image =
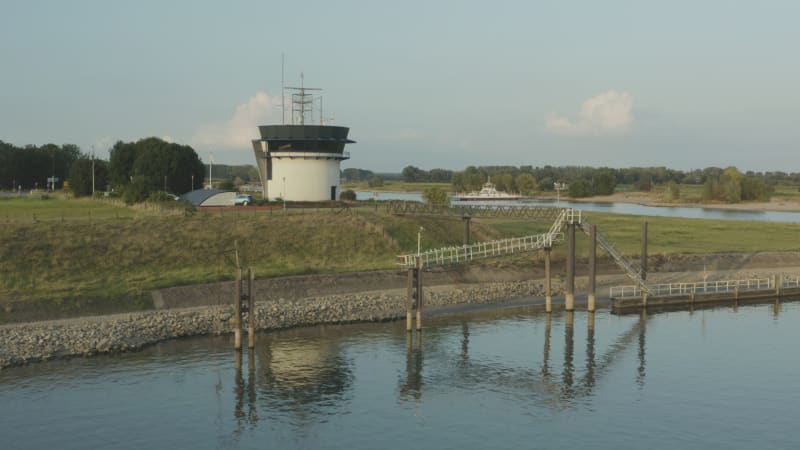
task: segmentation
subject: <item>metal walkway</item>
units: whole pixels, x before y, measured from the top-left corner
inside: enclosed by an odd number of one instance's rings
[[[676,283],[654,284],[648,286],[648,294],[659,297],[684,296],[695,294],[718,294],[766,290],[776,290],[776,284],[783,288],[800,288],[800,277],[776,279],[775,277],[764,278],[706,281],[691,283]],[[640,286],[617,286],[609,288],[609,297],[614,298],[625,298],[640,297],[642,294]]]
[[[416,254],[398,255],[398,265],[404,269],[410,269],[417,266],[416,257],[420,257],[423,267],[439,266],[462,263],[474,260],[508,255],[518,253],[535,251],[552,247],[553,243],[564,241],[563,227],[568,223],[580,223],[582,211],[573,209],[560,209],[555,217],[553,224],[547,233],[475,243],[470,245],[448,247],[429,250]]]
[[[392,201],[381,204],[391,213],[398,215],[418,215],[491,217],[515,218],[548,221],[556,220],[564,208],[517,205],[518,206],[506,205],[429,205],[424,203],[409,201]]]
[[[597,242],[624,272],[630,279],[636,283],[636,288],[640,291],[642,290],[649,294],[653,293],[651,288],[642,277],[642,270],[641,265],[634,262],[628,259],[621,254],[600,232],[596,233]],[[590,234],[590,229],[587,223],[583,222],[580,227],[587,236]]]

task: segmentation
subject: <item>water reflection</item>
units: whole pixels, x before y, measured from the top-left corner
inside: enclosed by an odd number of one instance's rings
[[[247,352],[248,366],[248,374],[246,384],[243,374],[242,365],[243,353],[240,351],[235,351],[235,381],[234,388],[235,400],[234,415],[237,427],[236,428],[237,434],[243,430],[246,423],[254,427],[259,422],[257,403],[256,382],[255,353],[251,351]]]
[[[423,358],[422,345],[423,333],[406,333],[406,376],[405,380],[400,387],[400,399],[404,401],[419,401],[422,396],[423,376],[422,372],[423,366]],[[414,341],[417,345],[412,345]]]
[[[543,317],[544,327],[541,368],[536,368],[504,362],[501,358],[488,358],[484,355],[471,356],[471,342],[472,334],[470,330],[477,323],[464,321],[460,322],[460,341],[457,354],[447,355],[441,336],[434,333],[436,344],[424,345],[422,337],[427,333],[407,333],[406,340],[405,371],[399,381],[399,397],[401,401],[423,402],[423,385],[428,384],[435,386],[448,385],[473,391],[478,390],[497,391],[517,391],[536,403],[554,407],[568,407],[578,400],[591,397],[598,380],[610,372],[615,361],[629,349],[637,348],[638,363],[635,381],[642,387],[646,373],[646,328],[647,314],[643,313],[630,329],[621,335],[598,357],[595,336],[595,313],[586,313],[585,364],[577,369],[575,362],[576,352],[581,351],[576,347],[575,312],[565,312],[561,317],[547,314]],[[563,326],[563,346],[558,345],[553,349],[552,336],[554,323]],[[560,367],[553,368],[553,353],[556,349],[562,354]],[[425,352],[432,366],[424,370],[426,363]]]
[[[291,414],[294,425],[303,426],[314,423],[342,406],[353,383],[352,362],[345,357],[338,336],[327,336],[316,339],[307,338],[295,339],[276,339],[272,337],[260,341],[255,349],[259,364],[257,383],[260,404],[271,414]],[[253,399],[257,395],[254,388]]]

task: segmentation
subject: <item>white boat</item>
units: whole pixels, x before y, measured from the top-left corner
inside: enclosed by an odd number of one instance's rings
[[[511,194],[497,190],[489,178],[486,183],[483,184],[480,191],[475,191],[465,194],[457,195],[456,198],[461,201],[486,201],[509,200],[518,200],[524,198],[523,196]]]

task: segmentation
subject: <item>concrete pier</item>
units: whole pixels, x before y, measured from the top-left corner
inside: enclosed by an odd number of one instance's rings
[[[247,294],[248,302],[248,348],[252,350],[255,346],[255,317],[256,313],[255,300],[255,294],[254,271],[251,266],[248,270],[248,296]]]
[[[234,296],[234,313],[233,317],[234,335],[234,347],[237,351],[242,349],[242,338],[241,334],[242,328],[241,318],[242,308],[242,295],[241,289],[242,271],[240,268],[236,270]]]
[[[574,298],[575,264],[575,224],[570,222],[567,226],[567,242],[568,240],[567,251],[566,278],[565,283],[565,311],[574,311]]]
[[[552,247],[547,247],[544,249],[545,253],[545,302],[546,300],[545,308],[546,312],[551,313],[552,311],[551,279],[551,255]]]
[[[589,275],[588,286],[587,311],[591,312],[595,311],[596,276],[596,250],[597,244],[596,225],[590,223],[589,246]]]

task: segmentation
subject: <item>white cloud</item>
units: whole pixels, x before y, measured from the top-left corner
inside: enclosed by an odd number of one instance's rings
[[[193,146],[203,148],[220,150],[247,149],[251,148],[251,140],[258,137],[258,126],[274,122],[276,117],[280,115],[280,99],[275,100],[266,93],[259,91],[244,103],[237,106],[231,118],[224,122],[207,124],[200,127],[194,134],[191,140]]]
[[[611,90],[595,96],[583,102],[578,118],[574,121],[554,113],[549,114],[546,120],[546,129],[555,134],[575,136],[621,134],[626,133],[630,128],[633,122],[633,97],[628,93]]]

